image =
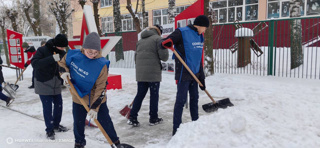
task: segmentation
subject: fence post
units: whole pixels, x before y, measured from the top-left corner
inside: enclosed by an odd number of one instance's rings
[[[273,51],[274,35],[274,20],[270,20],[272,21],[269,21],[269,31],[268,35],[269,33],[268,38],[268,65],[267,69],[268,69],[267,75],[272,75],[273,71]]]

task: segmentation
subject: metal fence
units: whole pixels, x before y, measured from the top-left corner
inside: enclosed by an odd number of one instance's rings
[[[320,52],[320,17],[315,17],[311,18],[300,18],[262,21],[226,24],[214,25],[214,48],[213,46],[214,70],[216,73],[245,74],[262,75],[260,76],[272,75],[282,77],[304,78],[311,79],[320,79]],[[290,22],[298,22],[301,26],[301,31],[300,39],[302,50],[298,54],[300,65],[295,68],[291,69],[292,60],[297,60],[296,58],[297,54],[291,53],[293,48],[292,47],[297,40],[292,39],[290,27]]]

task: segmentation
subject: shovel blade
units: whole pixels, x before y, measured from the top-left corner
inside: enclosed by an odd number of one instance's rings
[[[127,104],[121,111],[120,109],[120,114],[125,117],[126,117],[129,112],[130,114],[131,109]]]
[[[234,106],[231,102],[229,98],[225,98],[225,99],[220,100],[215,103],[211,102],[211,103],[204,104],[202,107],[204,111],[208,113],[216,111],[220,108],[223,108],[224,109],[228,107]]]
[[[217,103],[214,104],[212,101],[211,103],[209,103],[202,105],[203,110],[208,113],[217,111],[218,109],[219,108]]]
[[[11,84],[9,84],[10,88],[15,91],[19,88],[19,85]]]
[[[116,146],[118,148],[135,148],[132,146],[128,144],[122,143]]]

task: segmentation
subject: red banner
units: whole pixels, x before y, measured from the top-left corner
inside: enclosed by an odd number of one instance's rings
[[[9,50],[9,54],[10,62],[11,64],[16,66],[22,69],[24,68],[24,53],[22,47],[22,37],[23,35],[14,31],[7,29],[7,38]]]

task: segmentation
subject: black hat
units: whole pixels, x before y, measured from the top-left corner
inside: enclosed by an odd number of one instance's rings
[[[56,47],[67,47],[68,45],[68,40],[64,34],[59,34],[55,37],[53,42]]]
[[[209,27],[209,20],[207,16],[203,15],[199,15],[199,17],[198,15],[194,21],[194,22],[193,26],[194,25],[205,27]]]
[[[155,26],[159,29],[161,34],[162,34],[163,30],[163,27],[160,25],[153,25]]]
[[[26,48],[29,47],[29,46],[27,42],[23,42],[22,47],[22,48]]]

